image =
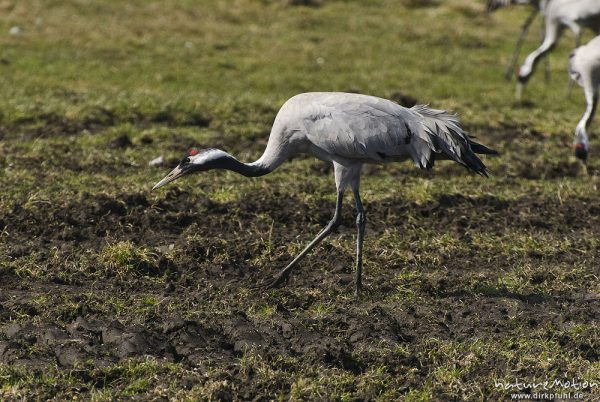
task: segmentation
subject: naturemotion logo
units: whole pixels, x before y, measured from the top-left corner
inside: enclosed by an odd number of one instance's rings
[[[576,391],[583,390],[590,390],[599,386],[598,382],[576,379],[557,379],[537,381],[527,381],[516,378],[514,381],[500,381],[494,380],[494,384],[495,388],[499,388],[505,390],[512,390],[519,391],[526,390],[539,391],[541,390],[546,391],[556,389],[561,389],[565,390],[567,389]]]

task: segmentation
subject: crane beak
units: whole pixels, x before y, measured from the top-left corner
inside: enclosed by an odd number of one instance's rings
[[[152,190],[154,190],[165,185],[166,184],[175,180],[182,176],[187,172],[183,169],[179,166],[175,168],[166,176],[153,187]]]

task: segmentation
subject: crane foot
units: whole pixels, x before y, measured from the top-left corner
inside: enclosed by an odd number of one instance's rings
[[[251,287],[252,290],[271,289],[283,286],[288,282],[289,275],[283,275],[280,273],[274,277],[263,281]]]

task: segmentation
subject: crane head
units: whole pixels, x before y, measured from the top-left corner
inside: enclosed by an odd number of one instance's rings
[[[585,164],[587,161],[589,153],[589,141],[588,136],[586,130],[586,124],[584,120],[577,125],[575,132],[575,136],[573,146],[575,152],[575,156],[579,159]]]
[[[575,152],[575,156],[579,159],[585,164],[587,161],[589,152],[588,149],[587,145],[582,143],[578,143],[573,146]]]
[[[163,186],[181,177],[189,174],[195,172],[208,170],[214,168],[215,162],[217,161],[227,154],[221,150],[213,149],[199,150],[196,148],[192,148],[186,152],[186,153],[175,168],[166,176],[153,187],[153,190]]]

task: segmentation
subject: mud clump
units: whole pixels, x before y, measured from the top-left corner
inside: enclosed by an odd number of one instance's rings
[[[318,7],[322,6],[323,2],[322,0],[285,0],[286,4],[290,6],[295,6],[314,7]]]
[[[118,200],[103,194],[99,194],[98,196],[93,197],[92,202],[92,210],[96,216],[104,216],[113,213],[113,214],[122,215],[126,214],[127,210],[127,205],[124,201]]]
[[[411,96],[399,91],[395,91],[397,92],[393,92],[390,96],[390,100],[391,100],[395,102],[404,107],[410,108],[414,106],[418,103],[417,99]]]
[[[130,138],[126,134],[122,134],[109,142],[109,147],[114,149],[118,149],[127,148],[133,146],[133,144]]]

